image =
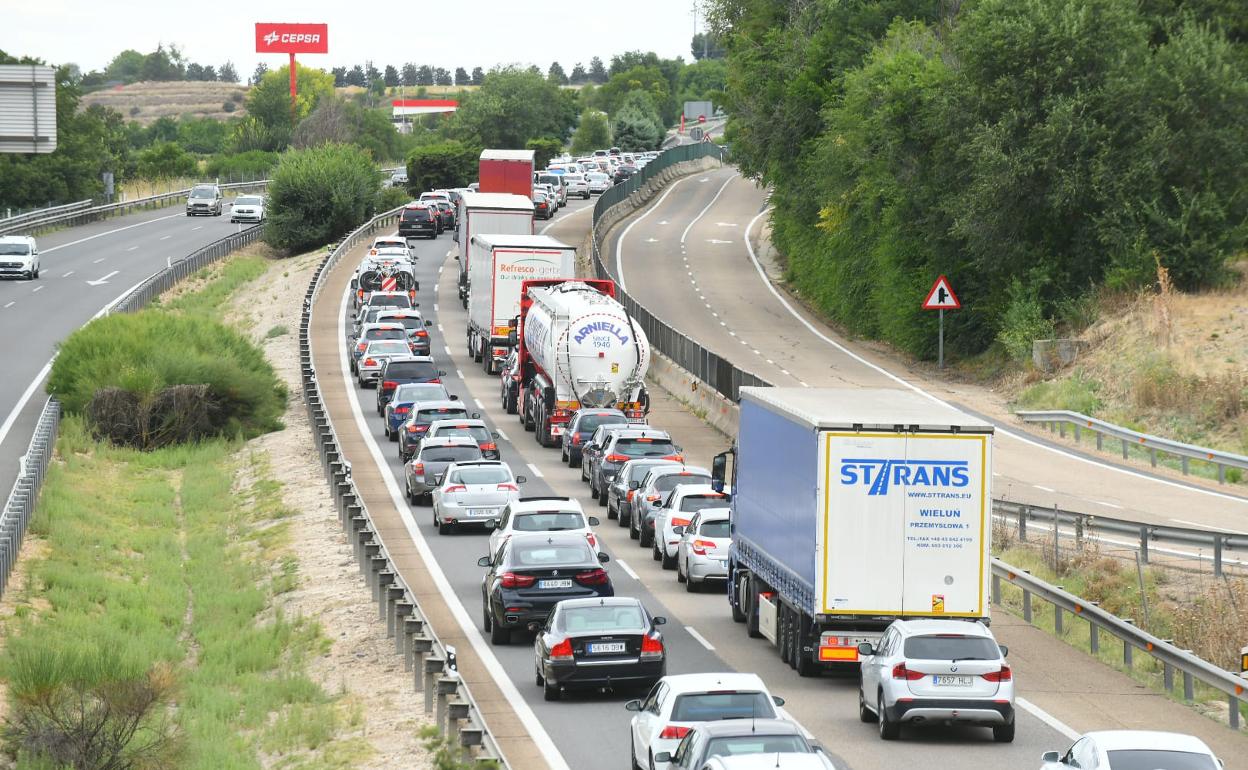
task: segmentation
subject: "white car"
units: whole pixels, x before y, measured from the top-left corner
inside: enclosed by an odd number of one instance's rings
[[[359,307],[356,312],[357,317],[362,315],[370,309],[383,307],[393,309],[410,309],[417,307],[408,292],[396,291],[375,291],[367,294],[362,299]]]
[[[732,756],[718,756],[710,758],[699,770],[835,770],[835,765],[823,754],[809,754],[782,753],[778,754],[756,754]]]
[[[590,527],[599,525],[599,520],[592,516],[586,517],[579,501],[574,498],[555,496],[522,498],[503,509],[498,525],[490,535],[488,553],[495,554],[504,542],[514,534],[541,532],[582,533],[588,542],[596,551],[600,550],[600,542]]]
[[[39,252],[34,238],[29,236],[13,236],[0,236],[0,277],[21,277],[31,280],[39,278],[40,270]]]
[[[944,725],[956,723],[991,727],[995,742],[1012,743],[1015,734],[1014,687],[1011,667],[1004,661],[1009,649],[998,644],[988,627],[976,621],[925,619],[897,620],[890,624],[877,644],[859,643],[861,676],[859,698],[859,720],[878,723],[880,737],[888,741],[899,737],[902,724]]]
[[[638,545],[643,548],[651,548],[655,561],[662,559],[662,553],[658,547],[656,535],[662,534],[662,522],[659,518],[662,513],[663,504],[674,490],[681,485],[710,485],[711,473],[703,467],[683,465],[672,466],[656,466],[641,480],[633,497],[630,515],[630,538],[635,531]]]
[[[579,197],[583,199],[589,199],[591,195],[587,181],[584,175],[579,173],[567,173],[563,177],[568,197]]]
[[[708,580],[727,580],[727,562],[731,540],[731,526],[728,508],[706,508],[695,513],[689,525],[674,528],[680,539],[677,549],[677,580],[686,584],[687,592],[695,592]]]
[[[396,235],[394,236],[380,236],[375,238],[369,252],[375,250],[379,253],[383,251],[390,252],[398,251],[406,255],[409,260],[415,262],[415,257],[408,246],[407,239]]]
[[[364,388],[376,383],[382,369],[390,358],[411,356],[411,348],[406,340],[379,340],[368,343],[362,352],[356,366],[357,381],[360,387]]]
[[[726,672],[674,675],[666,676],[653,687],[644,699],[632,700],[624,705],[627,710],[635,712],[630,724],[630,739],[633,767],[665,770],[670,764],[655,762],[655,755],[664,752],[672,753],[693,727],[700,723],[730,719],[790,719],[782,708],[784,700],[772,695],[758,674]]]
[[[1177,733],[1142,730],[1092,731],[1082,736],[1063,754],[1056,751],[1045,752],[1042,756],[1042,770],[1068,770],[1072,768],[1098,768],[1105,770],[1148,768],[1174,768],[1184,770],[1222,770],[1225,766],[1202,740],[1191,736]]]
[[[600,194],[606,192],[612,185],[611,177],[601,172],[596,171],[586,174],[587,185],[591,194]]]
[[[231,222],[250,222],[259,223],[264,221],[266,213],[264,197],[257,195],[239,195],[233,202],[231,206]]]
[[[709,508],[722,508],[726,506],[729,498],[725,492],[717,491],[708,484],[682,484],[675,487],[669,495],[663,506],[656,512],[655,549],[658,553],[664,569],[677,569],[677,549],[681,541],[681,534],[675,531],[676,527],[687,527],[697,512]]]
[[[519,498],[519,485],[525,483],[526,477],[514,475],[507,464],[495,459],[454,463],[446,468],[442,482],[432,493],[433,524],[442,535],[460,526],[492,527],[498,522],[503,508]]]

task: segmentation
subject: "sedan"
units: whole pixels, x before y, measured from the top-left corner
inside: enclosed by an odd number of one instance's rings
[[[434,202],[443,230],[453,230],[456,226],[455,210],[453,204],[447,200],[439,200]]]
[[[362,389],[376,384],[382,370],[391,358],[403,356],[410,356],[410,347],[405,340],[381,340],[367,343],[356,366],[357,382]]]
[[[564,174],[564,182],[567,188],[568,197],[579,197],[583,199],[589,199],[591,195],[587,180],[585,179],[584,175],[577,173]]]
[[[700,770],[834,770],[835,766],[826,755],[819,753],[806,754],[798,753],[780,753],[776,754],[750,754],[734,756],[714,756],[701,766]]]
[[[818,745],[811,742],[798,724],[785,720],[726,720],[698,725],[690,731],[673,752],[660,752],[655,755],[656,764],[670,761],[669,770],[702,770],[713,757],[756,756],[767,761],[753,767],[788,767],[780,764],[780,756],[797,755],[818,756],[819,760],[803,766],[825,770],[835,770],[835,766]]]
[[[559,700],[565,690],[584,688],[651,687],[666,673],[666,659],[663,637],[657,628],[667,622],[663,616],[651,616],[639,600],[629,597],[575,599],[558,602],[535,640],[535,681],[548,701]]]
[[[446,534],[456,527],[467,526],[491,528],[496,525],[503,507],[519,498],[519,485],[526,482],[525,476],[515,476],[507,464],[494,460],[457,462],[447,467],[442,483],[432,492],[433,523],[440,534]]]
[[[534,189],[532,194],[534,210],[534,218],[549,219],[553,217],[555,213],[553,204],[548,198],[547,193]]]
[[[676,565],[678,582],[685,583],[688,592],[695,592],[709,580],[727,580],[727,562],[731,540],[731,527],[728,508],[710,508],[697,512],[687,526],[678,526],[673,529],[680,538],[677,548]]]
[[[397,441],[400,429],[407,420],[414,404],[423,401],[436,401],[455,400],[459,397],[449,395],[441,383],[404,383],[398,387],[383,409],[385,435],[392,441]]]
[[[404,471],[406,495],[410,503],[414,505],[422,503],[431,504],[433,490],[442,484],[446,469],[452,464],[481,459],[481,453],[474,440],[465,438],[444,438],[423,442],[418,452],[405,465]]]
[[[259,223],[265,220],[265,204],[263,196],[253,195],[242,195],[235,199],[231,207],[231,222],[250,222]]]
[[[573,413],[569,421],[567,429],[560,435],[561,460],[571,467],[578,467],[581,463],[583,447],[600,425],[611,424],[628,425],[628,419],[622,411],[612,408],[582,408]]]
[[[611,597],[615,594],[608,574],[601,565],[609,561],[607,554],[597,552],[580,536],[539,533],[512,537],[490,556],[478,559],[478,565],[488,569],[482,580],[482,608],[483,628],[490,636],[491,643],[496,645],[509,644],[513,630],[527,628],[536,630],[544,626],[550,613],[561,600]]]
[[[413,355],[422,356],[430,355],[431,342],[427,327],[432,325],[432,320],[424,319],[417,310],[387,310],[380,313],[377,317],[379,323],[398,324],[403,326]]]
[[[590,528],[600,523],[596,517],[585,517],[579,501],[574,498],[557,496],[524,497],[504,509],[499,526],[490,534],[489,551],[494,554],[508,538],[516,534],[551,532],[574,532],[580,535],[595,549],[599,549],[598,539]]]
[[[599,172],[592,172],[587,175],[587,186],[591,194],[600,194],[606,192],[612,185],[611,179],[607,174]]]
[[[1042,770],[1068,770],[1072,768],[1103,768],[1107,770],[1147,768],[1162,768],[1180,770],[1222,770],[1223,764],[1203,741],[1192,736],[1169,732],[1142,730],[1094,731],[1083,735],[1064,753],[1049,751],[1042,755]]]

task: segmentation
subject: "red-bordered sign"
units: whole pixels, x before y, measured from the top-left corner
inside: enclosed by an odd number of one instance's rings
[[[961,309],[961,304],[945,275],[940,275],[933,285],[923,303],[922,308],[926,310]]]
[[[300,54],[305,53],[328,54],[328,37],[327,24],[289,23],[258,23],[255,26],[256,53]]]

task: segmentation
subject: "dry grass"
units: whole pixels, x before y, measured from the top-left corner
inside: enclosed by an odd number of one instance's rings
[[[244,85],[215,82],[185,81],[167,82],[141,82],[86,94],[82,101],[84,107],[97,104],[113,108],[130,120],[134,120],[146,126],[163,116],[179,117],[186,115],[211,118],[224,121],[232,117],[240,117],[246,114],[244,97],[248,87]],[[223,104],[228,101],[235,103],[234,112],[223,111]]]

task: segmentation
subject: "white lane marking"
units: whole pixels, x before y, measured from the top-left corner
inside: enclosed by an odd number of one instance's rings
[[[438,303],[435,302],[433,305],[434,313],[438,312]],[[439,328],[441,328],[440,326],[439,324]]]
[[[1062,734],[1069,740],[1076,740],[1082,735],[1046,711],[1020,696],[1015,696],[1015,704],[1027,711],[1054,730]]]
[[[773,365],[775,364],[774,360],[770,359],[765,359],[766,361],[766,363]]]
[[[591,211],[596,207],[593,205],[588,205],[564,215],[557,220],[551,222],[544,226],[539,232],[539,234],[546,234],[552,227],[570,217],[585,211]]]
[[[10,307],[15,304],[16,301],[11,301],[4,305],[4,309]]]
[[[862,364],[900,385],[941,405],[954,407],[936,396],[860,356],[824,334],[797,312],[768,279],[755,253],[750,240],[750,232],[756,222],[768,212],[765,208],[751,220],[744,233],[744,239],[749,256],[762,283],[790,314],[818,338]],[[1248,505],[1248,499],[1176,482],[1144,473],[1108,464],[1072,453],[1040,442],[997,425],[995,431],[996,435],[1010,438],[1054,454],[1132,477],[1146,480],[1187,491],[1194,492]]]
[[[39,285],[32,290],[32,293],[36,293],[44,289],[46,287],[43,285]]]
[[[1177,523],[1200,529],[1205,529],[1234,534],[1238,534],[1243,531],[1239,530],[1227,529],[1176,518],[1171,518],[1170,520]]]
[[[504,431],[500,428],[496,427],[495,431],[499,436],[501,438],[505,441],[510,441],[510,440]]]
[[[125,226],[86,237],[78,240],[52,247],[43,249],[41,253],[46,254],[64,248],[82,243],[102,237],[160,221],[182,216],[182,214],[175,214]],[[126,249],[128,250],[135,250],[137,246]]]
[[[527,466],[534,475],[539,478],[543,478],[544,474],[532,463],[527,463]]]
[[[1052,489],[1052,488],[1036,484],[1031,485],[1035,488],[1046,492],[1053,493],[1057,490]]]
[[[640,578],[636,572],[624,561],[621,559],[616,559],[615,562],[628,575],[635,580],[640,582]]]
[[[127,251],[133,251],[138,249],[137,245],[129,247],[125,250]]]
[[[667,197],[683,182],[692,177],[683,177],[670,185],[660,198],[631,222],[619,235],[616,242],[616,278],[621,288],[627,289],[623,269],[623,262],[622,257],[624,240],[635,226],[660,207]],[[659,224],[667,224],[666,220]]]
[[[685,244],[689,233],[692,228],[710,209],[718,199],[729,184],[738,176],[738,172],[734,172],[717,191],[710,201],[689,223],[682,233],[680,240],[680,244]],[[716,243],[729,243],[732,241],[717,241],[713,239],[709,242]]]
[[[434,290],[435,297],[437,295],[438,291],[439,284],[435,283]]]
[[[722,227],[737,227],[740,225],[737,223],[733,223],[717,222],[716,225]]]
[[[440,333],[444,333],[444,329],[442,324],[438,322],[437,327],[437,328]],[[449,353],[449,347],[448,349],[448,355]]]
[[[162,241],[172,238],[172,237],[171,233],[170,235],[162,236],[162,237],[158,239]]]
[[[98,279],[84,281],[89,285],[96,286],[106,284],[110,278],[118,274],[121,271],[115,270]]]
[[[72,276],[74,272],[76,271],[72,270],[62,275],[62,278],[66,278]]]
[[[476,653],[549,765],[556,770],[571,770],[542,725],[480,633],[477,625],[455,593],[421,530],[417,525],[395,477],[372,433],[355,395],[354,384],[348,367],[344,365],[341,371],[348,395],[348,400],[358,428],[381,475],[391,499],[424,562],[429,575]],[[345,339],[345,322],[350,295],[349,286],[345,291],[338,311],[338,330],[340,339]]]
[[[451,357],[452,354],[450,349],[449,346],[444,346],[444,348],[445,352],[448,357]]]
[[[196,231],[200,229],[202,229],[203,225],[198,225],[196,226],[191,228],[192,231]]]
[[[1111,508],[1120,510],[1124,509],[1124,506],[1109,502],[1105,501],[1093,500],[1089,500],[1089,502]]]
[[[479,409],[483,411],[486,409],[486,408],[479,399],[473,398],[474,402]]]
[[[688,633],[705,648],[710,651],[714,651],[715,647],[692,626],[687,626],[684,627]]]
[[[95,260],[93,260],[93,264],[98,264],[104,261],[105,257],[102,257]]]
[[[464,380],[465,379],[463,374],[462,371],[457,368],[455,371],[457,376],[460,380]]]

